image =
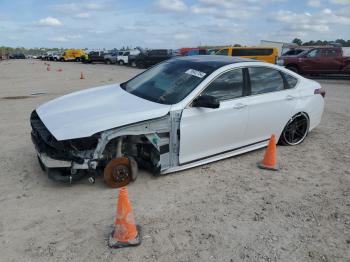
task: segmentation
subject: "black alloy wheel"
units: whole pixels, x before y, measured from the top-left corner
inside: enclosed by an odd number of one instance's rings
[[[280,140],[281,138],[281,143],[285,145],[290,145],[292,146],[297,145],[303,142],[307,135],[309,130],[309,120],[308,116],[304,113],[300,113],[292,117],[292,118],[287,124],[283,131]]]

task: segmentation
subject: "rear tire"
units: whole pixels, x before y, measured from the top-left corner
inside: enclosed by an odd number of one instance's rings
[[[298,113],[298,114],[292,117],[287,124],[282,133],[280,137],[280,143],[283,145],[295,146],[303,142],[305,139],[308,133],[309,129],[309,120],[308,116],[304,113]]]
[[[124,65],[124,61],[122,60],[121,60],[117,63],[120,65]]]
[[[111,61],[110,60],[106,60],[105,63],[109,65],[111,64]]]
[[[136,68],[143,69],[145,68],[145,66],[144,62],[138,62],[136,66],[138,67]]]

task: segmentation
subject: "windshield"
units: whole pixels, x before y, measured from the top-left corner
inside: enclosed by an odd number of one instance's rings
[[[309,50],[305,50],[303,51],[297,55],[297,56],[301,57],[305,55],[309,52]]]
[[[162,63],[144,72],[125,83],[121,84],[121,87],[128,92],[142,98],[155,102],[165,104],[176,104],[182,100],[192,91],[209,75],[215,70],[215,68],[205,64],[193,61],[188,61],[177,59],[173,59]]]

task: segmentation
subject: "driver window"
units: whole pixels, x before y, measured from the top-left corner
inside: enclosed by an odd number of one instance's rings
[[[232,70],[223,74],[219,76],[212,82],[210,84],[204,91],[201,95],[209,95],[214,97],[221,101],[237,98],[241,97],[243,94],[243,76],[242,69],[235,69],[237,70]]]
[[[321,50],[319,49],[315,49],[313,50],[308,53],[307,57],[311,58],[320,56],[321,54]]]

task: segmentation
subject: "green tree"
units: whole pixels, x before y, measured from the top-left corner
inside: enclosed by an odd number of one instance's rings
[[[302,45],[302,40],[298,38],[294,38],[296,39],[293,39],[292,43],[299,45],[299,46]]]

